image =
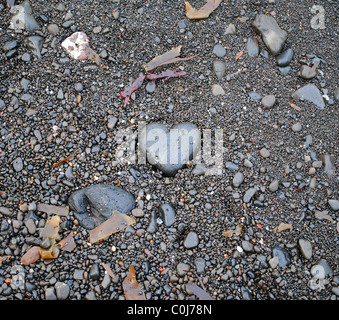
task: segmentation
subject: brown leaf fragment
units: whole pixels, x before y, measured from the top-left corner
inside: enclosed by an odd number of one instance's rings
[[[242,232],[242,227],[239,223],[238,226],[235,230],[228,230],[223,232],[223,236],[231,238],[229,237],[232,237],[234,235],[240,235]]]
[[[7,256],[3,257],[0,256],[0,264],[3,262],[7,261],[10,257],[8,254]]]
[[[143,66],[146,72],[148,72],[164,64],[167,64],[167,61],[169,61],[179,56],[181,51],[182,45],[178,45],[180,46],[174,48],[167,52],[154,58],[149,62]]]
[[[290,105],[293,109],[297,111],[301,111],[301,108],[293,103],[290,103]]]
[[[112,279],[116,279],[117,277],[112,271],[110,267],[106,264],[102,262],[102,263],[99,264],[105,269],[105,270]]]
[[[217,8],[222,1],[223,0],[208,0],[206,4],[199,9],[198,10],[192,7],[188,1],[185,1],[186,13],[187,18],[192,19],[204,19],[208,18],[211,13]]]
[[[195,283],[189,282],[190,283],[186,284],[186,288],[199,298],[199,300],[214,300],[205,290],[201,288],[197,285]]]
[[[129,270],[129,272],[127,276],[124,280],[122,284],[126,300],[146,300],[145,294],[144,293],[142,289],[139,285],[136,280],[135,271],[133,265],[130,265]]]
[[[130,98],[131,94],[139,88],[140,88],[146,76],[144,75],[140,75],[137,79],[133,81],[131,85],[127,87],[124,91],[120,93],[120,98],[125,98],[124,103],[125,105],[129,103]]]
[[[281,223],[272,231],[275,233],[284,231],[290,229],[292,226],[292,224],[286,223]]]
[[[155,74],[151,73],[146,76],[147,79],[153,81],[164,78],[166,80],[168,80],[170,78],[184,76],[188,74],[184,71],[172,70],[167,69],[169,70],[164,71],[159,74]]]
[[[125,214],[119,212],[115,210],[110,218],[95,228],[89,231],[90,241],[92,244],[104,239],[108,237],[112,234],[119,232],[128,227],[129,225],[136,224],[136,220],[133,218]]]
[[[57,247],[64,251],[69,252],[73,251],[76,247],[76,245],[73,236],[73,232],[70,232],[67,237],[63,239],[59,242],[58,241]]]
[[[40,247],[38,246],[34,246],[28,250],[22,257],[20,261],[23,265],[29,265],[35,262],[40,259],[40,250],[39,252]]]
[[[236,55],[235,60],[236,62],[244,53],[244,51],[242,50]]]
[[[59,167],[59,166],[73,158],[78,151],[78,148],[74,153],[67,157],[61,160],[52,166],[55,167],[53,168]]]
[[[179,46],[161,55],[157,56],[154,58],[149,62],[143,66],[146,72],[153,70],[158,67],[169,64],[178,62],[183,61],[189,60],[195,57],[195,55],[190,57],[182,58],[179,57],[181,50],[182,46],[180,44]]]
[[[37,206],[37,210],[41,212],[44,212],[48,214],[55,214],[59,216],[68,216],[69,211],[69,207],[68,206],[62,207],[64,206],[59,206],[43,204],[38,204]]]

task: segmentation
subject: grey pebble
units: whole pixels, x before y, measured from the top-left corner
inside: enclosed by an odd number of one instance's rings
[[[312,245],[310,241],[303,239],[299,239],[298,243],[300,248],[301,252],[305,259],[311,259],[312,255]]]
[[[279,186],[279,180],[275,179],[270,183],[269,188],[269,190],[272,192],[274,192],[278,190]]]
[[[70,288],[69,288],[68,284],[61,282],[56,282],[54,286],[55,287],[56,295],[57,299],[60,300],[64,300],[68,298],[70,292]]]
[[[225,56],[226,54],[226,49],[220,44],[216,44],[213,49],[213,53],[218,57],[221,58]]]
[[[233,182],[232,180],[233,186],[238,187],[239,187],[242,182],[244,181],[244,177],[243,173],[239,172],[237,172],[233,178]]]
[[[21,158],[20,157],[16,158],[13,162],[13,167],[16,172],[20,172],[23,168],[23,162]]]
[[[330,199],[329,201],[328,199],[328,203],[331,209],[331,210],[336,211],[338,211],[339,209],[339,200],[334,199]]]
[[[199,239],[197,233],[193,231],[190,231],[185,238],[183,244],[186,249],[190,249],[195,247],[198,246],[199,242]]]
[[[266,96],[262,98],[261,103],[265,108],[272,108],[274,105],[276,101],[276,99],[274,95],[266,95]]]

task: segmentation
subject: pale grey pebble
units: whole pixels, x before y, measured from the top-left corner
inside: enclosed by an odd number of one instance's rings
[[[216,44],[213,49],[213,53],[218,57],[221,58],[225,56],[226,54],[226,49],[220,44]]]
[[[16,172],[20,172],[23,168],[23,162],[21,157],[17,157],[13,162],[13,167]]]
[[[147,83],[146,87],[146,91],[151,94],[152,93],[156,90],[156,86],[155,81],[151,81]]]
[[[176,267],[177,272],[178,276],[184,276],[190,269],[190,265],[186,263],[180,262],[179,262]]]
[[[221,80],[225,73],[226,67],[225,63],[223,61],[217,60],[213,62],[213,70],[215,73],[219,81],[220,80]]]
[[[55,287],[56,295],[58,300],[64,300],[68,298],[70,292],[70,288],[69,288],[68,284],[61,282],[56,282],[54,286]]]
[[[339,101],[339,87],[337,87],[334,92],[334,97],[336,101]]]
[[[30,61],[31,57],[29,53],[24,53],[21,58],[23,61],[28,62]]]
[[[83,91],[83,84],[78,82],[79,83],[75,83],[74,88],[75,86],[75,90],[79,92]]]
[[[190,249],[195,247],[198,246],[199,242],[199,239],[197,233],[193,231],[190,231],[187,235],[184,240],[184,246],[186,249]]]
[[[331,199],[327,201],[329,202],[328,203],[330,207],[333,211],[338,211],[339,209],[339,200]]]
[[[279,186],[279,181],[278,179],[274,179],[270,184],[269,186],[269,190],[272,192],[274,192],[278,190]]]
[[[45,299],[48,300],[57,300],[57,296],[55,295],[55,291],[53,287],[50,287],[46,289],[45,294]]]
[[[300,122],[297,122],[293,124],[292,127],[292,131],[296,132],[300,132],[302,128],[302,127]]]
[[[161,218],[164,222],[166,226],[171,226],[175,221],[175,217],[176,213],[174,208],[171,204],[167,203],[164,203],[160,205],[159,209],[159,213]]]
[[[248,241],[244,240],[243,240],[241,244],[242,244],[242,249],[246,252],[253,252],[254,250],[254,245]]]
[[[52,23],[48,25],[47,28],[48,32],[53,35],[57,35],[55,34],[59,33],[59,28],[57,24],[53,23]]]
[[[96,297],[95,293],[94,291],[91,291],[87,292],[85,296],[85,300],[97,300]]]
[[[234,35],[236,34],[236,30],[235,25],[231,23],[231,25],[230,23],[226,29],[225,34],[226,35]]]
[[[300,250],[305,259],[311,259],[312,255],[312,245],[310,241],[303,239],[299,239],[298,243],[299,245]]]
[[[332,290],[332,294],[333,293],[337,296],[339,296],[339,287],[332,287],[331,292]]]
[[[266,96],[262,98],[261,103],[265,108],[272,108],[274,105],[276,101],[276,99],[274,95],[266,95]]]
[[[233,186],[238,187],[239,187],[242,182],[244,181],[244,176],[242,172],[237,172],[233,178],[233,182],[232,180]]]
[[[257,189],[253,187],[254,188],[249,188],[246,192],[243,198],[243,201],[246,203],[250,202],[253,196],[256,194],[257,190]]]
[[[194,262],[196,267],[196,272],[199,274],[203,274],[205,269],[206,262],[204,258],[199,257],[197,258],[196,258]]]
[[[262,148],[260,151],[260,155],[264,158],[268,158],[270,156],[270,152],[265,148]]]
[[[258,93],[254,91],[250,92],[248,94],[252,100],[257,101],[258,101],[262,100],[262,96]]]

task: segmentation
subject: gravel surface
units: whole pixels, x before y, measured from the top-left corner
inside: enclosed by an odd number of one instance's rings
[[[194,300],[200,298],[185,286],[193,281],[216,300],[338,300],[339,282],[338,249],[339,216],[338,167],[339,163],[338,124],[338,3],[334,1],[231,0],[222,2],[207,20],[190,20],[186,17],[184,1],[142,0],[121,0],[99,1],[81,0],[60,1],[31,1],[32,12],[39,28],[32,31],[10,29],[12,15],[4,0],[0,7],[0,300],[54,300],[58,299],[97,300],[125,299],[122,283],[131,265],[135,268],[137,281],[142,285],[147,300]],[[192,165],[181,169],[170,178],[149,163],[119,163],[115,152],[122,141],[116,133],[128,128],[136,131],[139,121],[162,123],[169,127],[186,122],[196,125],[200,129],[223,130],[223,165],[221,174],[206,175],[207,165]],[[83,227],[72,209],[59,213],[61,221],[57,242],[73,231],[76,248],[71,252],[61,251],[56,259],[41,259],[27,266],[19,260],[33,246],[49,246],[39,235],[53,214],[40,205],[68,206],[68,199],[75,191],[97,184],[117,185],[135,198],[134,209],[129,213],[137,222],[97,244],[89,243],[89,230]],[[181,57],[194,57],[189,60],[161,67],[157,71],[175,68],[187,72],[186,76],[144,84],[132,94],[129,105],[118,95],[144,71],[143,64],[182,44]],[[73,59],[60,44],[76,31],[86,32],[91,48],[100,56],[101,62]],[[272,18],[277,25],[272,26],[279,36],[271,49],[252,25],[261,15]],[[325,29],[316,29],[311,26],[313,4],[321,5],[325,13]],[[109,265],[115,277],[109,277],[101,263]],[[191,0],[191,4],[198,9],[207,1]],[[226,230],[234,230],[232,237],[224,235]],[[33,30],[36,22],[29,20]]]

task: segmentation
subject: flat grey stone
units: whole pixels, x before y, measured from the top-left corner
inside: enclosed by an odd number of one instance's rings
[[[12,7],[10,11],[13,16],[9,27],[11,29],[17,29],[26,30],[29,32],[33,32],[41,27],[39,25],[32,14],[32,9],[29,2],[27,0],[22,3],[13,7]]]
[[[338,211],[339,209],[339,200],[331,199],[327,201],[329,202],[328,203],[331,209],[331,210],[336,211]]]
[[[279,261],[279,267],[283,267],[287,265],[291,262],[289,253],[284,249],[278,246],[277,246],[273,248],[273,257],[278,257]]]
[[[70,288],[69,288],[68,284],[61,282],[56,282],[54,286],[55,287],[56,295],[58,300],[64,300],[68,298],[70,292]]]
[[[249,188],[246,192],[243,198],[243,201],[246,203],[250,202],[253,196],[254,196],[257,191],[257,189],[255,188]]]
[[[309,84],[302,87],[293,93],[292,97],[294,98],[303,99],[312,103],[321,109],[324,109],[325,105],[322,95],[317,87],[313,84]]]
[[[199,239],[197,233],[193,231],[190,231],[185,238],[183,244],[186,249],[190,249],[195,247],[198,246],[199,242]]]
[[[216,44],[213,49],[213,53],[218,57],[221,58],[225,56],[226,54],[226,49],[220,44]]]
[[[242,182],[243,182],[244,178],[244,177],[243,173],[239,172],[237,172],[233,178],[233,182],[232,180],[233,186],[238,187],[239,187]]]
[[[44,39],[43,37],[39,36],[29,36],[31,37],[27,37],[24,42],[25,45],[33,54],[35,56],[39,59],[41,59],[41,51]]]
[[[252,24],[252,25],[256,32],[262,35],[263,40],[265,44],[269,50],[273,55],[277,55],[280,53],[287,38],[287,32],[281,29],[274,18],[270,16],[262,14],[258,14]]]
[[[220,80],[222,79],[224,75],[226,70],[226,66],[224,62],[219,60],[217,60],[213,62],[213,71],[214,71],[216,75],[218,80]]]
[[[274,105],[276,101],[276,99],[274,95],[266,95],[266,96],[262,98],[261,103],[265,108],[272,108]]]
[[[305,259],[310,259],[312,256],[312,243],[307,240],[303,239],[299,239],[298,243],[300,248],[301,252]]]

